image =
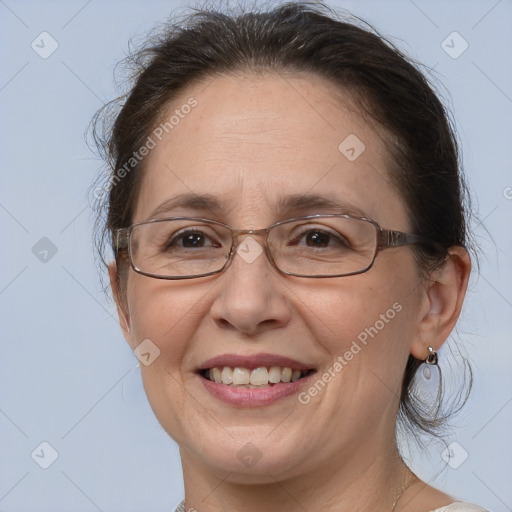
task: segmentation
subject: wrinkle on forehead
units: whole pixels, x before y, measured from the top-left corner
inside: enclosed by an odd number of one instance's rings
[[[247,219],[260,209],[271,209],[279,198],[278,192],[295,193],[339,191],[342,199],[376,215],[389,208],[396,218],[405,215],[401,198],[393,188],[388,175],[389,156],[379,134],[351,107],[347,107],[338,99],[340,92],[331,83],[315,75],[300,74],[286,80],[275,74],[255,77],[223,75],[216,78],[206,88],[200,83],[183,91],[173,107],[191,97],[197,98],[198,106],[168,134],[147,157],[139,202],[143,210],[137,216],[144,217],[161,202],[175,194],[189,192],[200,193],[209,192],[228,199],[232,204],[231,212],[241,212]],[[356,161],[350,162],[340,153],[338,146],[349,134],[356,134],[365,143],[365,150]]]

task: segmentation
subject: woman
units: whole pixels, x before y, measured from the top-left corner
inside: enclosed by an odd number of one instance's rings
[[[427,378],[437,371],[437,353],[458,320],[470,272],[463,189],[455,139],[444,109],[422,74],[395,48],[367,28],[336,20],[325,6],[289,3],[268,12],[233,15],[199,11],[184,23],[166,29],[161,38],[138,55],[139,72],[104,142],[111,170],[105,235],[110,238],[116,259],[108,267],[123,334],[139,359],[145,389],[156,418],[180,447],[186,494],[177,511],[265,510],[484,511],[478,506],[460,502],[420,480],[402,461],[396,442],[397,423],[435,434],[442,420],[438,407],[421,409],[426,396],[416,389],[418,369]]]

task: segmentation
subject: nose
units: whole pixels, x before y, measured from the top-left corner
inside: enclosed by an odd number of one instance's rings
[[[289,323],[291,316],[290,306],[285,295],[286,285],[282,282],[283,278],[267,259],[262,243],[262,238],[251,235],[241,239],[229,267],[219,276],[218,293],[211,307],[210,314],[215,323],[222,329],[230,329],[252,336],[274,329],[283,327]]]

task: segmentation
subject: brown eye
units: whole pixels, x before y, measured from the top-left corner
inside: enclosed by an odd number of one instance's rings
[[[347,239],[340,233],[339,233],[318,228],[310,228],[294,235],[287,245],[306,246],[306,247],[322,249],[323,248],[334,248],[338,249],[345,248],[350,248],[351,246]]]
[[[305,237],[306,243],[308,246],[321,247],[325,247],[329,245],[330,235],[324,232],[318,231],[310,231]]]
[[[174,235],[169,238],[166,244],[166,248],[192,248],[215,247],[219,247],[222,245],[213,241],[203,232],[196,230],[187,230]]]

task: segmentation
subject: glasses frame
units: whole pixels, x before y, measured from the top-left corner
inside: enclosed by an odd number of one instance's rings
[[[268,260],[277,271],[285,275],[307,278],[326,278],[345,277],[364,273],[372,268],[379,252],[388,248],[394,248],[417,244],[427,245],[439,251],[446,251],[441,245],[427,237],[395,230],[385,229],[372,219],[344,214],[316,214],[306,216],[296,217],[277,222],[263,229],[244,230],[234,229],[219,221],[198,217],[177,217],[157,218],[132,224],[126,228],[119,228],[114,231],[114,250],[116,257],[122,252],[127,250],[131,268],[139,274],[156,279],[177,280],[199,278],[219,274],[229,267],[240,244],[239,235],[265,235],[264,251]],[[331,275],[304,275],[281,270],[276,264],[268,246],[268,239],[270,231],[276,227],[293,221],[332,217],[351,219],[367,222],[373,225],[376,229],[377,241],[375,251],[372,259],[368,266],[362,270],[348,273]],[[225,263],[219,270],[197,275],[173,276],[158,275],[145,272],[140,269],[134,264],[131,245],[131,236],[134,229],[141,225],[163,222],[172,220],[192,220],[221,226],[231,231],[231,247]]]

